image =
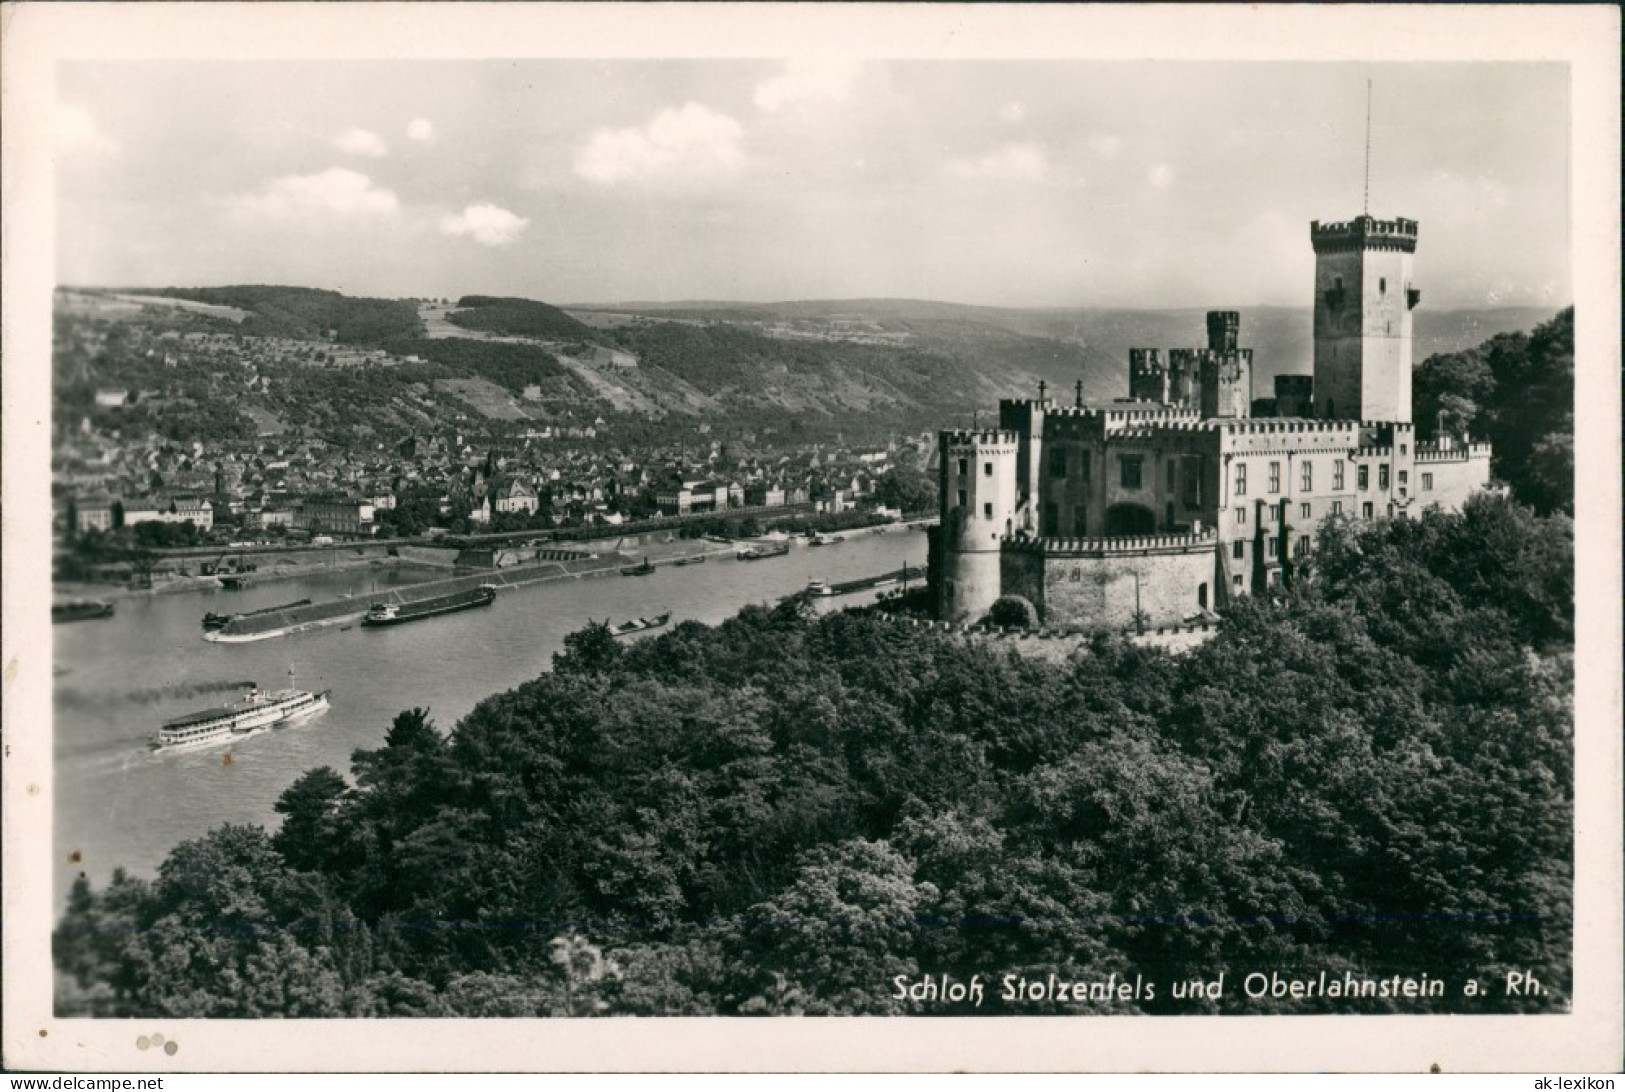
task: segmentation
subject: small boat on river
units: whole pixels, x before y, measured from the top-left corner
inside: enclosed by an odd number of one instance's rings
[[[706,559],[706,555],[702,554],[696,554],[683,557],[677,559],[672,563],[676,566],[685,566],[705,563]]]
[[[637,618],[613,624],[608,624],[609,633],[615,637],[629,636],[633,634],[664,626],[670,621],[671,614],[669,611],[650,618]]]
[[[652,574],[656,568],[645,558],[640,564],[636,566],[625,567],[620,570],[622,576],[643,576]]]
[[[787,555],[791,550],[788,542],[781,543],[758,543],[739,551],[736,556],[741,560],[758,560]]]
[[[91,600],[71,600],[52,604],[51,611],[52,623],[62,623],[112,617],[116,611],[114,605],[111,601]]]

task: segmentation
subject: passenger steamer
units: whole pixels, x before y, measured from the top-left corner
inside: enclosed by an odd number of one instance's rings
[[[329,691],[311,692],[290,687],[286,689],[268,692],[252,687],[243,699],[226,705],[189,714],[164,723],[152,743],[153,749],[166,751],[201,747],[314,715],[329,708]]]

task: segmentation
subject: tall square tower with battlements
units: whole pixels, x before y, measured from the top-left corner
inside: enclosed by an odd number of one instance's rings
[[[1364,215],[1343,223],[1311,223],[1311,240],[1316,257],[1313,331],[1314,415],[1323,419],[1365,421],[1411,421],[1412,311],[1421,297],[1412,284],[1412,263],[1417,241],[1418,222],[1405,219],[1380,220]]]

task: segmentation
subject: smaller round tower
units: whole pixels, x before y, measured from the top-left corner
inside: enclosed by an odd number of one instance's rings
[[[1001,430],[969,431],[941,432],[939,439],[940,464],[942,569],[936,596],[939,619],[957,622],[974,621],[984,616],[1001,593],[1001,538],[1013,534],[1017,525],[1018,499],[1017,461],[1020,439],[1018,432]]]

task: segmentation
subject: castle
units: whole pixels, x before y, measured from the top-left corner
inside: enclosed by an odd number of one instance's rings
[[[1418,224],[1363,216],[1345,222],[1310,225],[1315,267],[1313,375],[1278,375],[1273,399],[1256,403],[1274,415],[1254,416],[1251,349],[1239,348],[1239,314],[1210,311],[1204,349],[1130,350],[1130,398],[1102,406],[1084,405],[1080,381],[1073,406],[1059,405],[1040,382],[1037,398],[1001,400],[997,429],[943,431],[938,440],[941,521],[932,539],[929,569],[938,618],[959,623],[979,621],[1002,595],[1025,597],[1048,627],[1111,629],[1177,624],[1218,611],[1234,597],[1258,593],[1289,579],[1295,561],[1312,550],[1317,526],[1325,517],[1402,518],[1433,504],[1452,508],[1489,483],[1490,447],[1447,437],[1419,445],[1411,419],[1412,313],[1421,298],[1411,279]]]

